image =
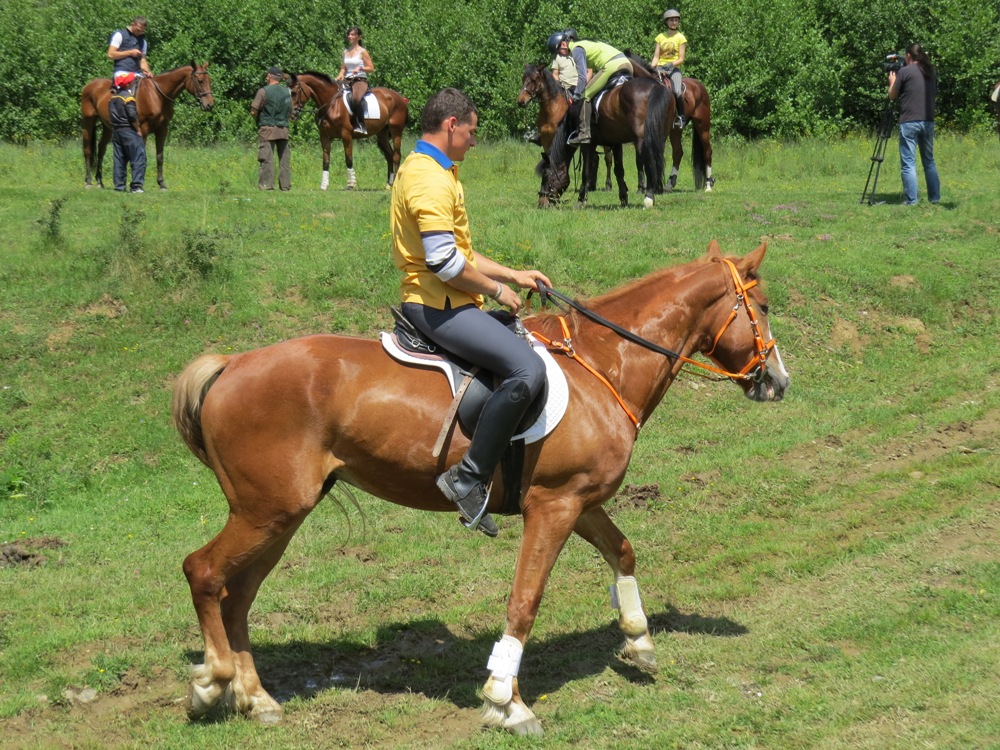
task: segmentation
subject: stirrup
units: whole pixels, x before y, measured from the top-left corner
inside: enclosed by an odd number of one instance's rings
[[[489,490],[481,483],[477,484],[468,495],[461,495],[455,483],[457,465],[437,477],[436,484],[447,499],[455,505],[460,514],[460,522],[470,530],[478,530],[490,537],[496,537],[499,531],[492,518],[487,512]]]
[[[577,131],[573,131],[567,139],[567,145],[580,145],[587,144],[591,141],[590,137],[584,137]]]

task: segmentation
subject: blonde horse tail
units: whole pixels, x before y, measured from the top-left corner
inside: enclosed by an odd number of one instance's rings
[[[181,437],[192,452],[202,463],[211,468],[206,450],[201,422],[201,408],[205,396],[212,385],[228,364],[230,357],[225,355],[204,355],[191,362],[179,376],[174,386],[172,404],[172,420]]]

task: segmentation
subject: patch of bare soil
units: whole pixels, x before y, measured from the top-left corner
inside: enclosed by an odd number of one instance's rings
[[[0,546],[0,567],[33,567],[45,564],[48,560],[47,556],[38,551],[55,549],[68,545],[64,541],[55,537],[42,537],[40,538],[26,539]]]

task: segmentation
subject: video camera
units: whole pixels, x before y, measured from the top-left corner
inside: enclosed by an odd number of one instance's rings
[[[887,74],[891,72],[898,72],[905,64],[905,54],[901,53],[891,53],[886,55],[882,64],[883,72]]]

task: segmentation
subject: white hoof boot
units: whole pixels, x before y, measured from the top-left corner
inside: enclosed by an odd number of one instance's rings
[[[654,201],[652,197],[646,196],[643,201],[643,205],[644,209],[648,209],[654,206]]]
[[[347,178],[346,189],[353,190],[356,186],[356,174],[354,168],[347,169]]]
[[[324,191],[328,189],[330,178],[329,171],[323,171],[321,180],[320,189]]]

